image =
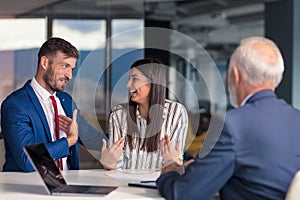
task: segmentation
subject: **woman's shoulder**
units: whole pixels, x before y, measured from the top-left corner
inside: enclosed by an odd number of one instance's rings
[[[185,116],[187,115],[187,111],[184,105],[178,102],[167,99],[165,101],[164,109],[165,107],[165,112],[170,112],[170,111],[174,113],[174,112],[179,114],[180,112],[181,114],[181,115]]]
[[[185,109],[185,106],[182,104],[178,102],[167,99],[165,101],[165,106],[169,107],[169,106],[173,107],[171,106],[175,106]]]
[[[111,112],[112,113],[119,112],[124,111],[122,112],[127,111],[127,105],[129,104],[124,103],[123,104],[119,104],[112,107]]]

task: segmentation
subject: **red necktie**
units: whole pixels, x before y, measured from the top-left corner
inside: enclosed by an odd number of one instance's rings
[[[59,124],[58,113],[57,104],[54,96],[50,96],[50,98],[51,98],[54,110],[55,118],[54,117],[55,123],[55,135],[57,141],[60,137],[59,130]],[[61,157],[59,160],[58,158],[58,165],[60,170],[63,170],[62,161]]]

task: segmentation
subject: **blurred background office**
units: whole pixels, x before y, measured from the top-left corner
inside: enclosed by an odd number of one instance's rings
[[[97,129],[106,132],[108,115],[112,106],[127,101],[128,93],[126,86],[130,66],[136,60],[146,57],[155,57],[161,59],[165,65],[169,65],[168,78],[168,91],[167,98],[183,103],[187,108],[190,118],[189,134],[186,145],[188,156],[195,156],[209,126],[210,114],[230,108],[226,93],[226,69],[229,56],[242,38],[250,36],[265,36],[271,38],[277,43],[284,55],[286,69],[283,80],[276,93],[298,108],[300,108],[300,41],[299,37],[300,25],[299,21],[300,1],[294,0],[144,0],[0,0],[0,104],[7,95],[24,84],[26,80],[32,78],[36,70],[37,56],[38,49],[45,40],[50,37],[61,37],[69,41],[79,49],[81,55],[71,81],[66,89],[74,98],[86,119]]]

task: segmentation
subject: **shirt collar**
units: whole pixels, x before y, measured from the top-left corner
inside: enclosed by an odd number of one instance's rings
[[[39,84],[35,78],[36,77],[33,77],[31,83],[31,85],[35,91],[38,96],[43,100],[47,100],[52,94],[50,93],[44,88]],[[53,96],[56,96],[56,92],[54,92]]]
[[[246,102],[255,94],[253,93],[250,94],[244,99],[240,105],[240,107],[246,104]]]

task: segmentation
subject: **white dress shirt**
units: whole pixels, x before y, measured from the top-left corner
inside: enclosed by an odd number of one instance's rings
[[[55,141],[56,140],[55,133],[55,123],[54,119],[55,113],[54,115],[54,110],[51,99],[50,98],[51,94],[45,89],[36,81],[35,77],[33,77],[31,83],[31,85],[34,91],[37,96],[40,103],[41,104],[48,123],[52,139],[52,141]],[[54,96],[57,103],[58,113],[59,115],[63,115],[66,116],[59,99],[56,95],[56,91],[53,95]],[[67,165],[66,160],[67,162],[67,157],[66,157],[62,159],[63,165],[63,169],[67,169]],[[66,133],[64,131],[60,130],[60,138],[65,137],[66,137]]]

